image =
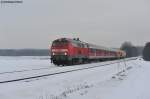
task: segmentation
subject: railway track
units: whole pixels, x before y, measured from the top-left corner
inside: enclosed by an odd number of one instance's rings
[[[0,84],[14,82],[27,80],[37,78],[45,77],[55,75],[67,73],[77,71],[89,69],[93,68],[97,68],[103,66],[109,66],[109,65],[118,63],[128,61],[138,59],[136,58],[133,58],[129,59],[124,59],[126,60],[122,59],[118,61],[119,60],[115,61],[112,61],[112,62],[100,65],[86,67],[73,69],[62,71],[51,73],[44,74],[33,76],[20,78],[11,80],[0,81]],[[34,70],[38,70],[47,69],[49,68],[41,68],[37,69],[32,69]],[[24,70],[20,71],[14,71],[16,72],[20,72],[29,71],[27,70]],[[7,73],[11,73],[11,72],[4,72]],[[13,73],[15,72],[12,72],[12,74]],[[0,73],[3,74],[5,73]]]
[[[34,69],[26,69],[13,71],[5,72],[0,72],[0,75],[5,74],[11,74],[19,72],[17,73],[21,72],[32,71],[42,70],[47,69],[51,69],[49,68],[36,68]]]

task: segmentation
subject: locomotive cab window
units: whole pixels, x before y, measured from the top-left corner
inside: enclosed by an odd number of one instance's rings
[[[60,39],[62,40],[55,40],[52,45],[53,46],[63,46],[68,44],[69,42],[66,40]]]

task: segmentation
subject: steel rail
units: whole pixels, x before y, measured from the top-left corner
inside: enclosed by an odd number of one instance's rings
[[[46,69],[51,69],[49,68],[35,68],[33,69],[25,69],[12,71],[4,72],[0,72],[0,75],[5,74],[11,74],[15,73],[20,72],[33,71],[41,70]]]

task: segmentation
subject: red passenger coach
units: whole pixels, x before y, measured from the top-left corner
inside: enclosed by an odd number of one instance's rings
[[[57,65],[69,65],[85,63],[92,61],[97,60],[101,61],[104,60],[116,59],[125,57],[125,52],[117,49],[111,49],[95,45],[83,42],[78,39],[61,38],[56,40],[55,39],[52,43],[51,50],[51,62],[52,62]]]

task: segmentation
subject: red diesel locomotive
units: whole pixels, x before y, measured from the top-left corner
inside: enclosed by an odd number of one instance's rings
[[[112,49],[99,46],[83,42],[78,39],[61,38],[53,41],[52,44],[50,51],[51,58],[51,62],[55,64],[56,65],[67,65],[80,64],[90,62],[96,60],[100,61],[105,60],[109,60],[123,58],[127,55],[126,54],[124,51],[117,49]]]

